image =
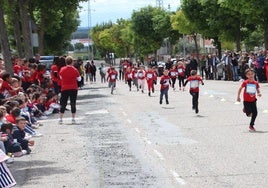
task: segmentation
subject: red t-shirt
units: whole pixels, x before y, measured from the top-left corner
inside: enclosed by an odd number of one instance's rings
[[[254,81],[245,80],[242,84],[242,85],[240,86],[245,88],[244,91],[243,95],[244,99],[244,101],[248,102],[252,102],[256,101],[256,93],[258,88],[259,90],[259,86],[260,87],[258,82],[254,80]]]
[[[125,80],[128,80],[126,81],[131,80],[132,80],[132,71],[130,70],[131,71],[126,71],[125,74]]]
[[[140,69],[137,73],[138,79],[145,79],[145,71],[141,70]]]
[[[55,82],[59,82],[59,78],[58,67],[57,65],[52,65],[51,68],[51,80]]]
[[[169,88],[170,81],[170,77],[168,76],[162,75],[160,79],[161,88],[160,89],[162,90],[166,88]]]
[[[1,89],[0,87],[0,92],[4,94],[4,92],[8,92],[9,93],[12,89],[11,85],[6,81],[3,80],[2,85]]]
[[[191,76],[187,78],[187,81],[190,82],[190,91],[197,92],[199,92],[199,87],[201,81],[202,83],[202,80],[200,76],[193,76],[195,77]]]
[[[145,75],[146,79],[149,80],[154,80],[154,71],[147,71]]]
[[[171,69],[169,72],[170,78],[176,78],[178,74],[178,73],[177,69]]]
[[[111,70],[108,75],[109,81],[109,82],[113,82],[111,83],[116,82],[117,77],[117,73],[118,74],[116,70],[113,71]]]
[[[178,76],[184,77],[185,75],[185,67],[182,65],[181,65],[177,67]]]
[[[61,81],[61,91],[68,90],[77,90],[78,88],[77,79],[80,75],[78,71],[75,67],[68,65],[66,66],[61,68],[59,75],[60,75]]]

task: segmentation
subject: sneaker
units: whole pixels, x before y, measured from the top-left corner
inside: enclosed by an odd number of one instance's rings
[[[58,122],[58,124],[62,125],[63,124],[63,120],[61,118]]]
[[[249,131],[251,132],[255,132],[256,131],[254,127],[253,126],[249,126]]]
[[[72,119],[72,124],[76,124],[76,123],[75,119]]]
[[[162,104],[162,100],[160,100],[159,104],[160,102],[160,106]]]
[[[22,150],[23,155],[26,155],[27,153],[27,151],[26,150]]]
[[[195,112],[197,115],[199,112],[199,111],[196,107]]]
[[[19,151],[21,152],[15,152],[13,153],[14,157],[19,157],[23,156],[23,152]]]
[[[149,91],[148,96],[151,96],[151,93]]]
[[[5,159],[6,164],[10,164],[14,162],[14,159],[15,158],[12,157],[8,158],[6,161]]]
[[[40,120],[44,120],[48,119],[48,117],[43,115],[44,116],[40,116],[39,118]]]
[[[26,154],[30,154],[31,153],[31,149],[29,148],[26,150]]]
[[[166,101],[167,106],[169,103],[169,101]]]
[[[39,125],[37,124],[33,124],[30,126],[34,129],[38,129],[39,127]]]
[[[44,135],[40,133],[35,132],[37,133],[32,134],[33,137],[40,137]]]

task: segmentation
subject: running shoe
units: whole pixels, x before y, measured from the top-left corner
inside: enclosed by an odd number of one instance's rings
[[[254,127],[253,126],[249,126],[249,131],[251,132],[255,132],[256,131]]]

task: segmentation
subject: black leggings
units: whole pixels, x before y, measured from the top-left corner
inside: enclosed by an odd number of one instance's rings
[[[253,126],[255,122],[255,120],[257,116],[257,108],[256,101],[252,102],[249,102],[245,101],[243,102],[245,111],[247,116],[249,116],[251,113],[251,117],[250,126]]]
[[[190,91],[190,93],[192,96],[192,108],[196,110],[198,110],[198,104],[199,92],[196,92]]]
[[[64,113],[65,112],[69,97],[70,97],[71,112],[74,113],[76,113],[76,104],[77,94],[77,90],[64,90],[66,91],[62,91],[61,94],[60,103],[61,107],[60,109],[60,113]]]

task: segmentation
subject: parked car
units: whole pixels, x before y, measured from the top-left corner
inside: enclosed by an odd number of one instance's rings
[[[46,65],[46,69],[49,70],[50,70],[53,63],[54,57],[55,56],[40,56],[40,58],[39,62]]]

